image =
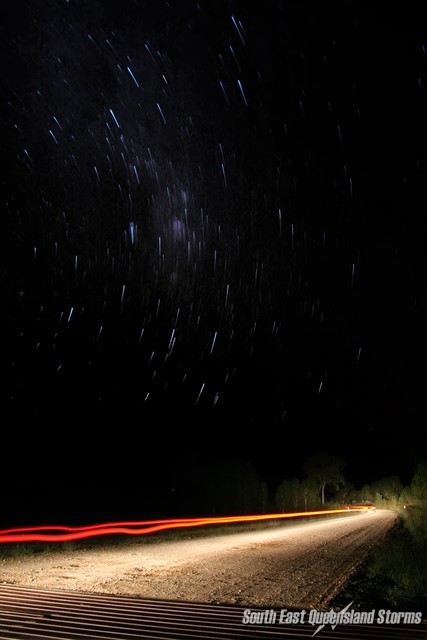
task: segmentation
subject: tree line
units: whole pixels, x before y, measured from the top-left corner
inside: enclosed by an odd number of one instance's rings
[[[327,505],[331,506],[365,504],[372,504],[378,507],[393,508],[419,506],[427,506],[427,461],[422,461],[418,464],[410,483],[405,486],[397,474],[378,479],[370,484],[364,484],[361,488],[357,488],[345,478],[344,472],[345,464],[344,460],[335,456],[319,453],[308,458],[303,466],[304,477],[281,481],[275,492],[274,499],[275,506],[281,511],[304,510]]]
[[[301,476],[284,480],[275,487],[270,487],[250,463],[240,459],[229,459],[215,460],[191,469],[187,475],[182,476],[176,486],[171,487],[169,507],[190,514],[222,515],[300,511],[306,511],[321,508],[331,508],[344,505],[374,504],[378,507],[393,508],[419,506],[427,507],[427,460],[420,462],[409,484],[405,486],[397,475],[381,478],[358,489],[344,476],[345,462],[342,458],[326,453],[317,453],[307,457],[301,469]]]

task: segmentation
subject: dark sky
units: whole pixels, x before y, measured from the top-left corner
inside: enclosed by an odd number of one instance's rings
[[[407,8],[380,10],[365,2],[337,1],[321,7],[309,2],[264,2],[252,7],[246,2],[51,0],[18,2],[4,9],[1,26],[2,262],[2,490],[12,514],[66,514],[67,496],[76,504],[138,494],[140,487],[174,484],[188,465],[228,454],[249,461],[271,485],[299,473],[305,456],[320,449],[339,454],[347,460],[347,476],[357,485],[396,473],[409,482],[414,464],[425,452],[425,249],[427,114],[427,33],[419,16]]]

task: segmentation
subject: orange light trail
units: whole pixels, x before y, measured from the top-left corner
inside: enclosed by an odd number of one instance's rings
[[[365,511],[375,508],[370,506],[359,506],[329,510],[251,515],[196,518],[161,519],[156,520],[115,522],[77,527],[69,527],[61,525],[56,526],[50,525],[45,526],[12,528],[0,530],[0,543],[45,542],[64,542],[109,535],[127,535],[138,536],[150,534],[165,530],[203,526],[273,520],[336,514],[352,511]]]

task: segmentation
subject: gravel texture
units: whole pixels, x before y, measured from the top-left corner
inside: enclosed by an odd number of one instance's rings
[[[396,514],[389,511],[374,511],[325,520],[294,523],[262,530],[199,537],[193,533],[189,539],[159,541],[139,539],[131,543],[73,550],[61,550],[25,556],[3,558],[0,562],[0,583],[23,585],[49,589],[62,589],[96,593],[123,594],[152,598],[241,605],[255,607],[326,608],[367,556],[374,546],[380,542],[395,520]]]

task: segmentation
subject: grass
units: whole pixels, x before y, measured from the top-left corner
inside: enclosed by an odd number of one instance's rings
[[[401,611],[425,611],[427,600],[427,510],[419,507],[412,510],[400,511],[396,523],[382,543],[372,554],[348,584],[332,605],[340,608],[352,600],[360,610],[368,610],[372,608],[388,608]]]

